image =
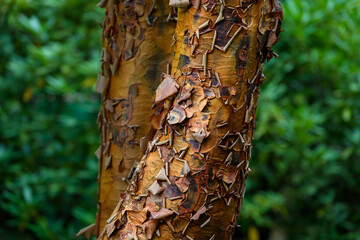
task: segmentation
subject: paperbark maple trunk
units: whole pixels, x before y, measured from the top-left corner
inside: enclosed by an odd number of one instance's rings
[[[230,239],[234,231],[245,192],[245,180],[249,171],[248,166],[251,152],[259,87],[264,79],[262,72],[263,63],[275,55],[270,48],[278,39],[282,17],[282,10],[278,0],[255,0],[239,1],[231,0],[216,2],[212,0],[197,0],[190,3],[185,0],[174,0],[169,3],[183,9],[178,9],[178,20],[175,35],[176,42],[172,65],[171,75],[164,74],[162,82],[156,91],[156,100],[155,113],[152,119],[153,128],[158,129],[154,137],[148,144],[145,154],[133,173],[129,187],[113,212],[99,239]],[[110,85],[110,92],[119,90]],[[115,129],[113,136],[121,129]]]
[[[132,172],[142,155],[140,148],[140,140],[149,130],[151,125],[149,121],[151,110],[155,95],[155,91],[160,82],[162,73],[170,70],[173,49],[172,40],[176,25],[176,11],[164,1],[142,0],[123,1],[103,0],[97,5],[104,8],[106,13],[103,25],[102,39],[103,43],[102,58],[102,71],[99,75],[96,89],[101,95],[102,103],[98,118],[98,123],[101,135],[101,144],[96,153],[99,160],[99,167],[98,212],[96,218],[96,223],[80,231],[78,235],[85,234],[87,238],[93,235],[98,236],[99,229],[103,229],[112,212],[128,186]]]

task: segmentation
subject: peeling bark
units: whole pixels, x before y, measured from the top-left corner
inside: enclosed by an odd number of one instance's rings
[[[276,55],[270,48],[278,39],[282,17],[282,10],[278,0],[259,0],[235,1],[193,0],[190,5],[183,0],[175,0],[170,3],[178,8],[178,19],[175,35],[175,50],[173,58],[171,75],[162,75],[163,81],[156,92],[155,112],[151,121],[153,129],[157,129],[152,139],[148,142],[145,154],[134,170],[129,187],[113,212],[98,239],[230,239],[234,231],[245,193],[245,181],[249,170],[259,88],[265,78],[262,72],[263,63]],[[121,89],[110,84],[110,94],[118,94]],[[119,132],[120,128],[113,132],[113,137]],[[108,137],[105,130],[104,136]]]
[[[78,235],[84,234],[85,236],[98,235],[99,229],[103,229],[113,210],[127,188],[135,168],[142,156],[140,145],[140,140],[150,129],[149,119],[151,112],[150,110],[154,100],[156,87],[160,84],[161,74],[170,70],[173,48],[171,39],[174,33],[176,24],[176,9],[171,8],[166,1],[140,0],[123,1],[103,0],[97,5],[105,9],[106,16],[102,25],[103,31],[102,35],[103,47],[101,57],[102,71],[99,75],[95,91],[101,93],[102,104],[98,117],[98,123],[101,135],[101,144],[96,152],[99,162],[99,169],[98,212],[96,218],[96,223],[80,231]]]

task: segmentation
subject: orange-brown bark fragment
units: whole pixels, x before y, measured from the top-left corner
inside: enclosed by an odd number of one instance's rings
[[[156,95],[155,102],[157,103],[170,97],[178,92],[179,85],[177,83],[174,78],[167,74],[164,74],[164,79],[160,84],[156,91]]]

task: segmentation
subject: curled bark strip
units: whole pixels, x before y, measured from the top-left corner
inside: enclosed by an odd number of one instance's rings
[[[169,5],[173,7],[184,8],[185,8],[190,5],[190,1],[188,0],[170,0]]]
[[[270,47],[278,40],[282,15],[281,7],[278,0],[250,1],[225,1],[218,5],[212,0],[198,2],[193,1],[194,7],[178,10],[178,21],[175,37],[176,41],[171,73],[172,79],[176,80],[178,92],[173,88],[176,84],[170,83],[170,94],[159,94],[161,100],[154,107],[161,117],[157,123],[158,128],[142,159],[135,170],[129,186],[119,207],[115,209],[113,215],[118,213],[105,229],[98,239],[150,239],[185,239],[230,239],[236,227],[236,221],[243,202],[246,187],[245,180],[250,171],[249,167],[259,88],[263,81],[262,68],[264,63],[272,54]],[[152,220],[160,220],[147,231],[141,229],[134,216],[146,223]],[[144,217],[144,210],[152,212]],[[115,222],[120,224],[112,227]]]

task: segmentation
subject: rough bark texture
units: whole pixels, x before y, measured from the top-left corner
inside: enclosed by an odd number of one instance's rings
[[[128,186],[132,173],[142,156],[140,148],[140,138],[146,135],[150,128],[149,118],[151,114],[151,108],[155,95],[155,91],[161,80],[161,73],[169,71],[173,49],[172,40],[176,25],[176,12],[165,1],[139,0],[126,1],[104,0],[97,5],[105,9],[106,15],[103,26],[102,72],[99,74],[96,91],[102,94],[102,103],[98,118],[98,122],[101,134],[101,144],[96,153],[99,160],[99,169],[98,212],[96,218],[96,223],[80,231],[79,234],[84,234],[88,237],[92,235],[98,235],[99,230],[103,229],[112,212]]]
[[[264,79],[262,72],[263,63],[275,55],[270,48],[278,39],[282,17],[282,10],[278,0],[223,1],[217,2],[213,0],[198,1],[174,0],[169,3],[178,8],[178,20],[175,35],[176,42],[171,75],[164,74],[162,82],[156,91],[156,100],[155,113],[152,118],[153,128],[157,130],[152,140],[148,142],[145,154],[133,172],[129,188],[113,212],[99,239],[230,239],[234,231],[245,192],[245,180],[250,169],[248,168],[251,152],[259,87]],[[110,93],[118,94],[119,88],[110,85]],[[121,134],[121,129],[115,129],[112,136]]]

